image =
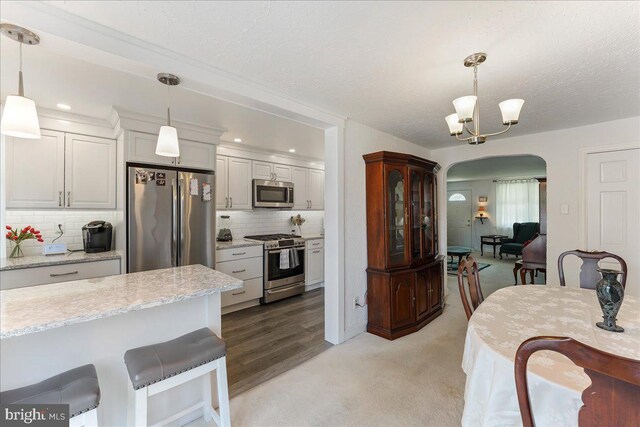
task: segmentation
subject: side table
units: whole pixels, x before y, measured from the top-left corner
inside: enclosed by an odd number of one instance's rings
[[[481,256],[483,256],[483,247],[485,244],[493,246],[493,256],[495,259],[496,255],[496,246],[502,245],[501,244],[501,239],[509,237],[505,235],[482,235],[481,238]]]

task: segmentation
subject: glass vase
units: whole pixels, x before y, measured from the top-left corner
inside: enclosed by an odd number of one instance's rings
[[[9,257],[10,258],[19,258],[24,256],[24,254],[21,247],[21,244],[17,242],[11,242],[11,251]]]

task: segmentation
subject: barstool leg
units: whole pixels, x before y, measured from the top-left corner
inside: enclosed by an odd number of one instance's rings
[[[230,427],[230,410],[227,381],[226,362],[226,357],[222,357],[218,359],[218,366],[216,370],[218,396],[220,419],[221,427]]]
[[[133,425],[137,427],[144,426],[148,426],[147,416],[148,386],[140,389],[133,391]]]
[[[212,371],[203,376],[203,402],[204,400],[203,409],[203,417],[205,422],[209,422],[213,419],[212,412],[216,413],[213,408],[212,401],[212,391],[211,386],[212,384],[211,379]]]

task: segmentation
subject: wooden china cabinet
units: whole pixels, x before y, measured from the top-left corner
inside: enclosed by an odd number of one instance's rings
[[[437,163],[411,155],[384,151],[364,155],[366,170],[368,277],[367,301],[368,305],[368,332],[391,340],[416,331],[441,314],[443,310],[444,258],[438,254],[437,210],[436,201],[436,173],[440,167]]]

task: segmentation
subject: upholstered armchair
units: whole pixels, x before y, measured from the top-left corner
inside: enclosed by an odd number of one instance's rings
[[[501,239],[500,254],[501,259],[503,254],[510,255],[521,256],[523,247],[526,242],[534,238],[534,237],[540,230],[539,223],[535,222],[517,223],[517,222],[513,224],[513,238]]]

